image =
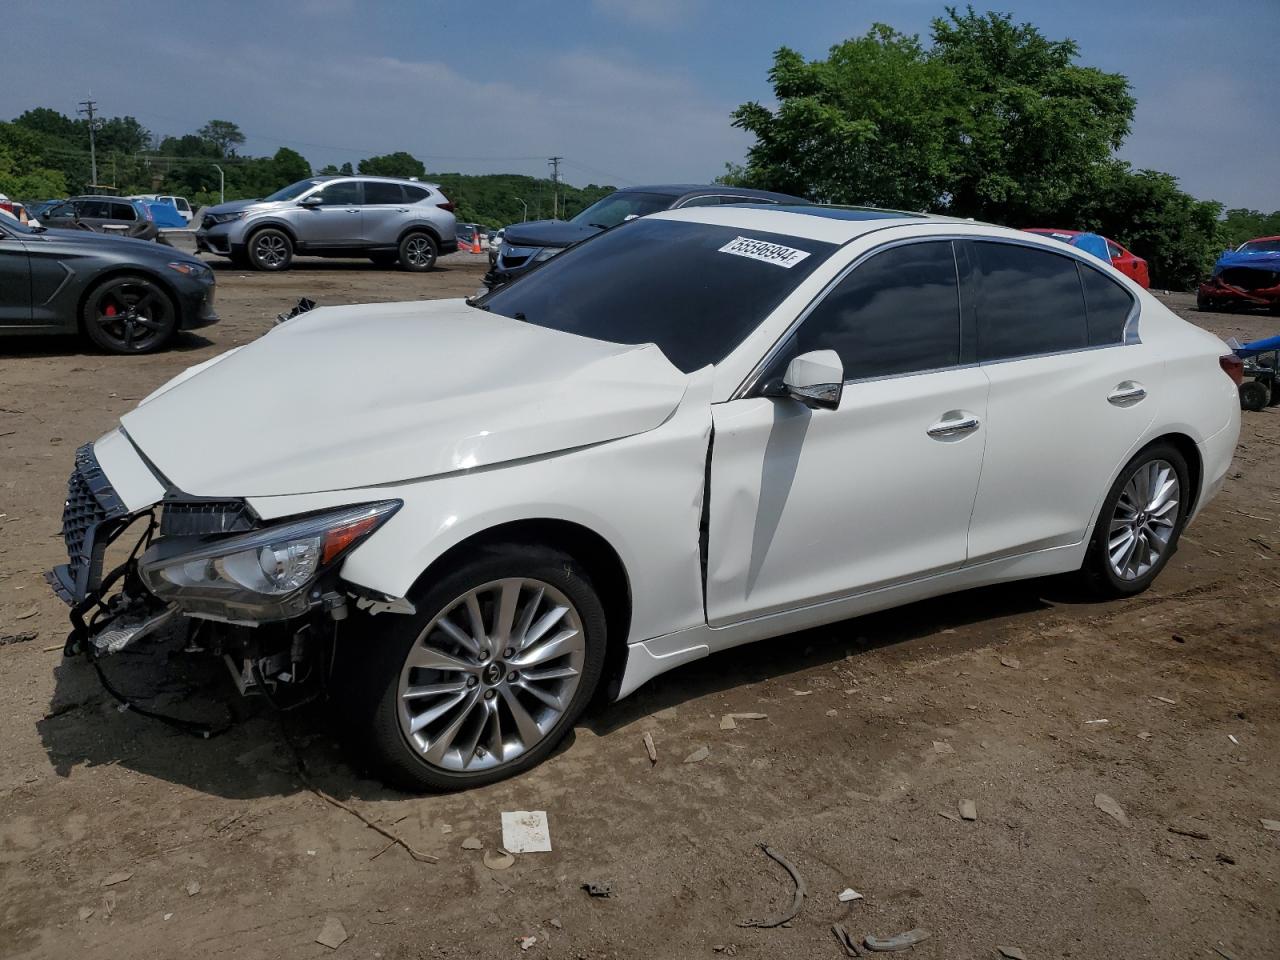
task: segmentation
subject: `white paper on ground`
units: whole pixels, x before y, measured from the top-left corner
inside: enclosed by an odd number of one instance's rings
[[[501,815],[503,842],[503,848],[512,853],[551,852],[551,846],[547,816],[545,811],[503,811]]]

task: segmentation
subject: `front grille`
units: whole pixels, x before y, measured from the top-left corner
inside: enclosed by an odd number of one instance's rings
[[[503,268],[513,269],[522,266],[529,259],[528,256],[509,256],[503,258],[500,266]]]
[[[94,585],[98,575],[97,567],[101,560],[101,551],[96,549],[94,533],[97,527],[107,520],[124,516],[127,511],[99,466],[91,443],[84,445],[77,450],[74,470],[69,479],[62,523],[62,534],[68,554],[71,575],[74,583]],[[87,570],[89,574],[86,581],[83,572]]]
[[[159,529],[160,536],[198,536],[246,531],[254,528],[256,518],[243,501],[166,501],[162,510]]]

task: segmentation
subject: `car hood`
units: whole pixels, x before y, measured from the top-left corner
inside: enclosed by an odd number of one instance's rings
[[[24,241],[31,242],[42,240],[56,243],[60,246],[86,247],[102,249],[103,247],[116,252],[126,249],[133,251],[133,255],[162,260],[166,262],[183,261],[204,264],[200,259],[166,244],[108,233],[76,229],[47,228],[43,232],[23,237]]]
[[[258,340],[176,378],[122,418],[123,427],[137,448],[173,486],[195,497],[237,497],[288,495],[372,486],[473,469],[602,442],[648,431],[661,424],[680,403],[688,379],[654,345],[619,345],[554,331],[469,307],[461,300],[322,307],[285,322]]]
[[[587,225],[555,220],[544,220],[515,224],[507,227],[504,237],[505,242],[512,246],[539,247],[569,247],[600,232],[600,228]]]
[[[292,205],[295,201],[268,201],[260,199],[243,199],[245,200],[230,201],[202,208],[204,213],[221,214],[236,212],[252,208],[254,209],[273,208]]]

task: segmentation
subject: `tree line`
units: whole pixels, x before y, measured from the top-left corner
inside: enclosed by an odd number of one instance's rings
[[[746,102],[733,113],[732,124],[756,136],[744,166],[730,166],[723,179],[732,183],[799,194],[813,200],[934,212],[1021,227],[1044,226],[1090,230],[1112,238],[1149,260],[1153,284],[1183,290],[1207,273],[1221,250],[1265,229],[1280,233],[1280,215],[1240,209],[1223,212],[1222,204],[1189,196],[1169,173],[1133,167],[1116,156],[1129,132],[1136,103],[1125,76],[1081,65],[1075,41],[1047,39],[1035,26],[995,12],[979,14],[970,5],[963,14],[953,7],[932,21],[930,45],[883,24],[832,47],[825,59],[807,60],[790,48],[777,49],[769,75],[777,107]]]
[[[408,152],[398,151],[315,170],[302,154],[284,145],[266,157],[241,155],[246,136],[234,121],[212,119],[190,134],[158,137],[132,116],[97,119],[94,133],[98,174],[96,185],[91,174],[88,121],[40,106],[0,125],[0,193],[20,200],[52,199],[89,192],[103,191],[125,195],[147,193],[185,195],[194,206],[218,203],[224,178],[226,200],[263,197],[290,183],[317,174],[363,174],[425,179],[439,184],[454,204],[459,220],[494,228],[529,218],[551,217],[554,193],[557,213],[570,216],[616,188],[594,184],[581,188],[562,183],[555,187],[549,179],[515,175],[474,175],[428,172],[424,164]]]

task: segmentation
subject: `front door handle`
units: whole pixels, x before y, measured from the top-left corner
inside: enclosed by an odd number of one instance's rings
[[[943,420],[928,428],[927,434],[936,439],[948,439],[966,435],[978,429],[980,422],[977,417],[970,416],[957,419]]]
[[[1134,381],[1123,381],[1114,388],[1108,396],[1108,402],[1119,407],[1126,407],[1134,405],[1144,399],[1148,393],[1141,384]]]

